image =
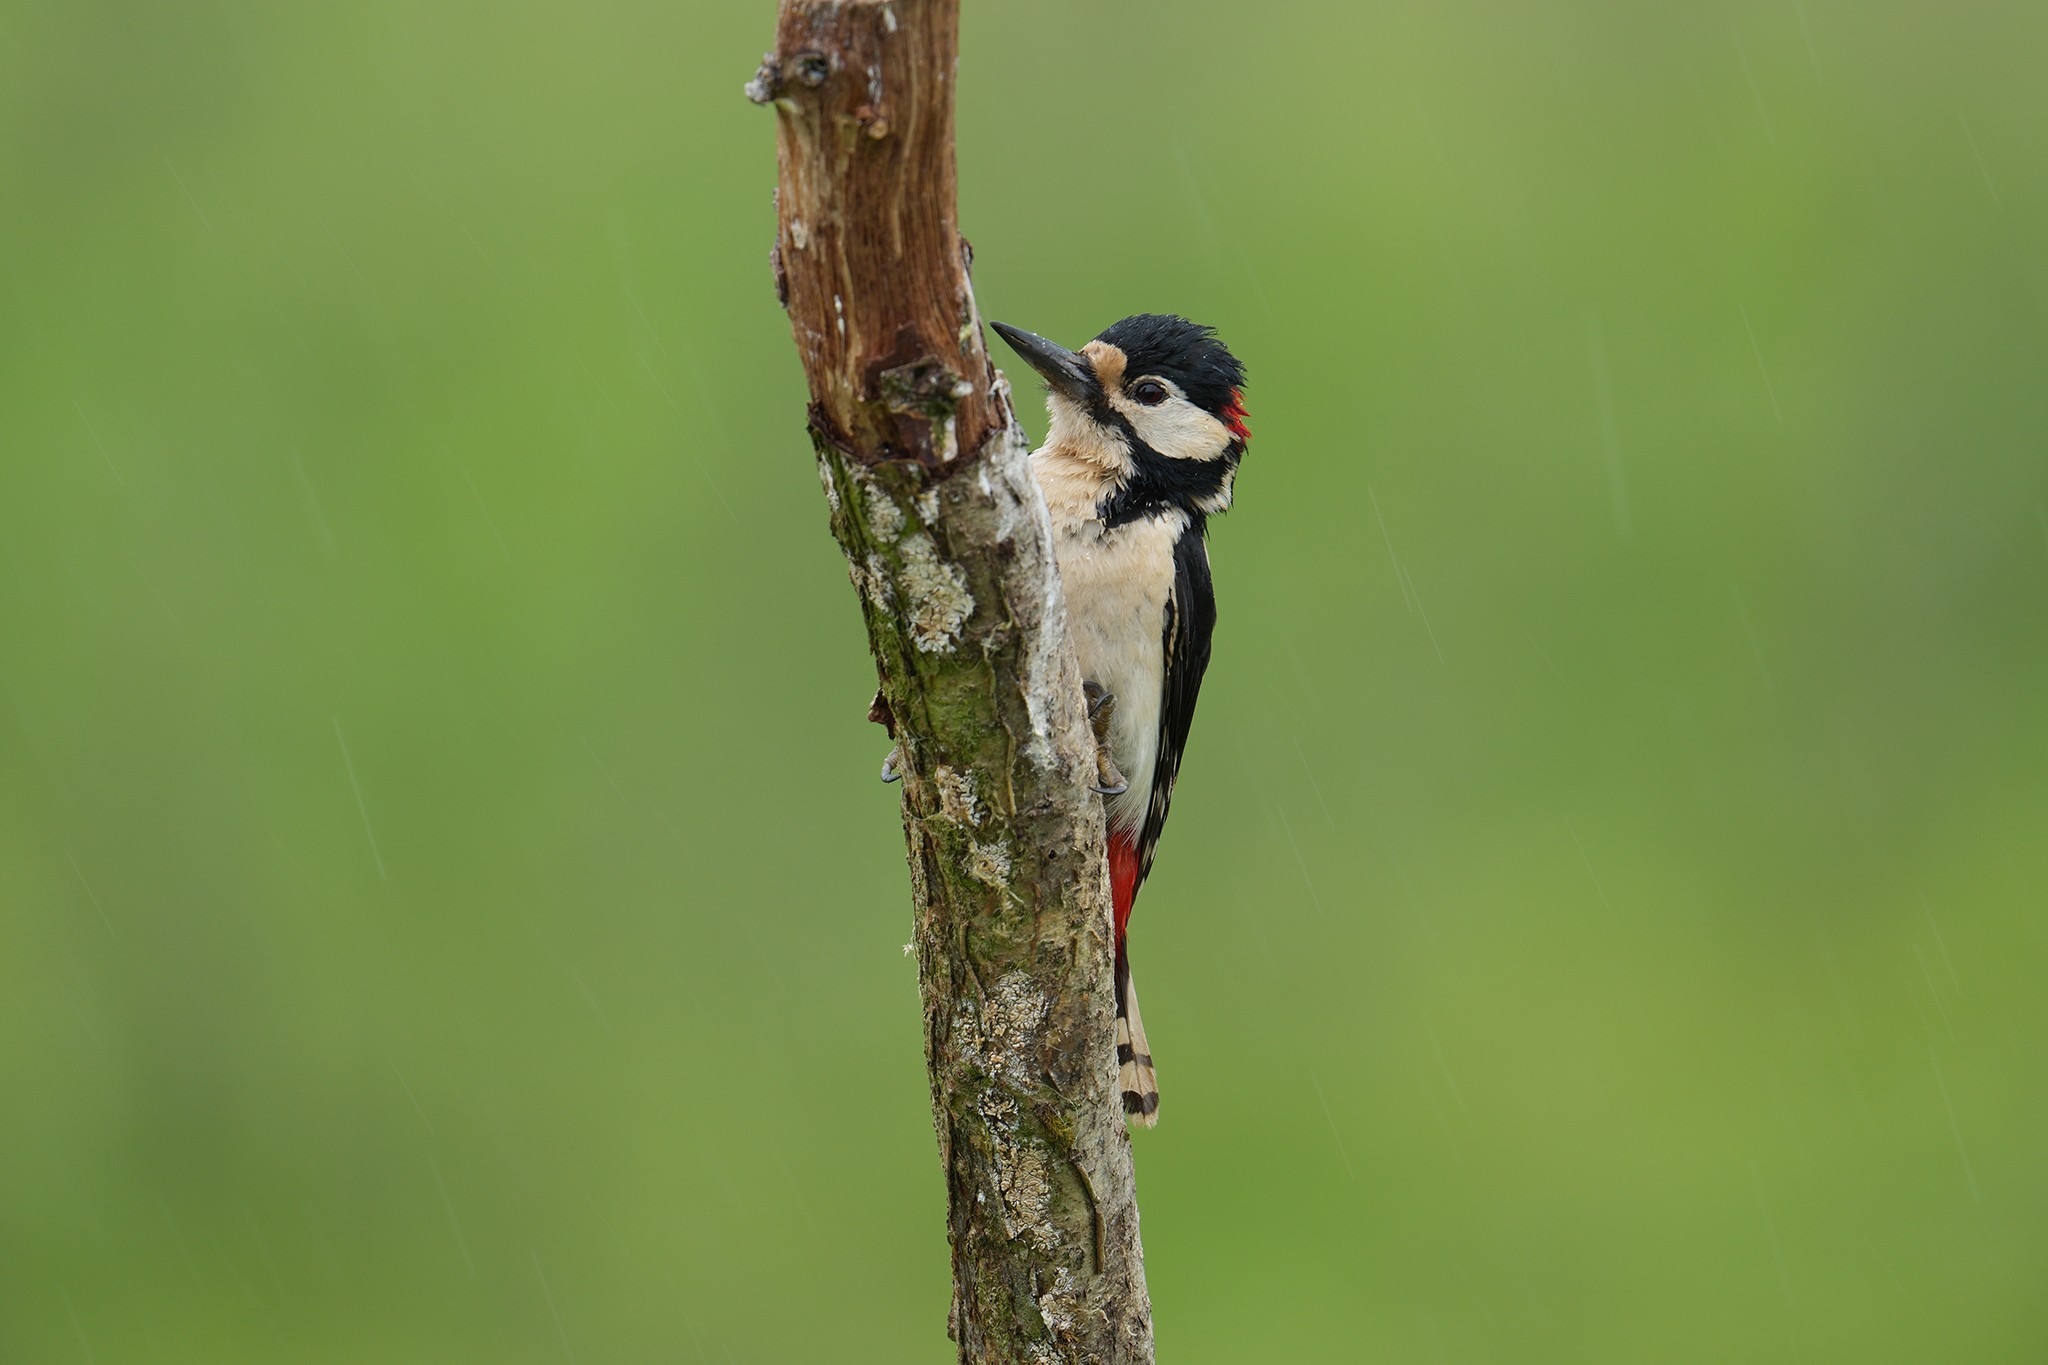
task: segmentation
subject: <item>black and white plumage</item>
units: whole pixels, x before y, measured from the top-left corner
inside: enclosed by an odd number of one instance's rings
[[[1157,1080],[1131,977],[1126,941],[1131,906],[1151,867],[1172,798],[1210,650],[1216,611],[1205,537],[1207,518],[1229,509],[1238,466],[1247,445],[1242,366],[1209,329],[1175,316],[1145,314],[1116,323],[1077,352],[998,323],[996,331],[1046,379],[1051,423],[1047,440],[1031,459],[1051,520],[1071,633],[1085,680],[1114,696],[1106,743],[1128,789],[1106,798],[1116,937],[1119,1075],[1126,1111],[1146,1126],[1157,1121]]]

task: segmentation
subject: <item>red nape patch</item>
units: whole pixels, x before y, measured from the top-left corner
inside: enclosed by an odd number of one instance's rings
[[[1113,902],[1116,943],[1121,949],[1138,887],[1141,862],[1136,844],[1129,834],[1112,831],[1110,835],[1108,849],[1109,868]]]
[[[1230,401],[1223,410],[1221,418],[1240,444],[1248,445],[1250,438],[1247,422],[1248,414],[1243,402],[1241,391],[1233,389]]]

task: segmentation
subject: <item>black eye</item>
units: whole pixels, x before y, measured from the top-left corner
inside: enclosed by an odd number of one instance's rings
[[[1132,396],[1140,403],[1147,406],[1155,406],[1165,401],[1169,393],[1162,384],[1153,380],[1143,380],[1132,391]]]

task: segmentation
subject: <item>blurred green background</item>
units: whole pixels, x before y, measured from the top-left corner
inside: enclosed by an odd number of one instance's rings
[[[2037,1361],[2048,1357],[2048,246],[2048,6],[2002,3],[985,4],[969,0],[961,75],[962,210],[985,312],[1076,344],[1126,312],[1173,309],[1216,324],[1251,367],[1254,445],[1214,551],[1223,625],[1175,815],[1134,929],[1166,1116],[1137,1142],[1150,1279],[1168,1361]],[[863,717],[874,676],[802,432],[802,380],[768,281],[773,122],[738,91],[772,34],[772,5],[9,0],[0,29],[0,1359],[12,1362],[946,1361],[942,1191],[925,1095],[895,794],[874,781],[886,741]]]

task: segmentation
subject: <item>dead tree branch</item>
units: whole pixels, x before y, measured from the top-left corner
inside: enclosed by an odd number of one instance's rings
[[[1153,1356],[1130,1148],[1115,1084],[1111,930],[1102,808],[1086,786],[1096,767],[1046,517],[1004,383],[986,355],[956,216],[953,118],[959,0],[782,0],[775,44],[746,93],[777,110],[779,177],[775,276],[812,394],[808,421],[835,533],[857,589],[881,683],[874,711],[896,737],[935,1128],[946,1178],[955,1291],[950,1324],[963,1363],[1150,1362]]]

